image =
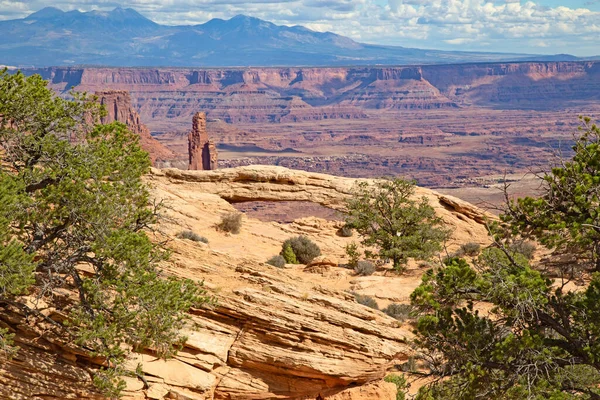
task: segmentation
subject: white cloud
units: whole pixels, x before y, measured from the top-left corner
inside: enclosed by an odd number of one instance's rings
[[[0,0],[0,19],[18,18],[49,5],[66,10],[78,9],[85,11],[98,8],[109,9],[116,6],[131,7],[157,22],[167,24],[200,24],[212,18],[229,18],[237,14],[246,14],[281,24],[291,25],[300,24],[319,31],[329,30],[365,42],[416,47],[515,52],[569,53],[579,55],[600,55],[600,43],[597,39],[600,31],[600,13],[591,10],[599,0],[588,0],[588,6],[572,7],[573,0],[562,0],[562,6],[551,7],[543,6],[539,0],[386,0],[347,0],[122,0],[56,0],[51,2],[40,0]]]

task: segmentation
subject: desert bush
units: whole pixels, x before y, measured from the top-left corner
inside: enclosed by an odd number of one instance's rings
[[[375,271],[376,270],[375,266],[372,262],[365,260],[361,260],[363,261],[358,261],[355,268],[354,269],[355,274],[357,275],[364,276],[368,276],[372,275]]]
[[[272,257],[267,261],[267,264],[271,265],[278,268],[282,268],[285,266],[286,262],[285,258],[281,255],[277,255]]]
[[[343,237],[352,237],[353,235],[353,231],[351,227],[347,225],[343,225],[337,232],[338,236]]]
[[[348,256],[349,260],[348,262],[348,266],[353,269],[356,268],[359,260],[360,254],[358,251],[358,246],[353,242],[346,245],[345,251]]]
[[[462,251],[463,255],[467,255],[472,257],[477,255],[480,253],[481,247],[478,243],[473,242],[469,242],[464,244],[460,246],[460,250]]]
[[[280,254],[288,264],[298,264],[298,261],[290,243],[284,242],[283,246],[282,244],[282,249]]]
[[[380,308],[379,307],[376,301],[373,297],[366,295],[362,295],[358,293],[354,292],[352,292],[353,295],[357,303],[361,304],[373,309],[377,310]]]
[[[222,216],[221,221],[218,225],[218,228],[223,231],[228,232],[235,234],[239,234],[241,229],[242,223],[242,214],[238,212],[232,212]]]
[[[282,256],[287,257],[283,253],[286,247],[289,246],[293,252],[297,261],[302,264],[306,264],[310,263],[313,259],[321,254],[320,248],[306,236],[298,236],[286,240],[283,244],[282,249]],[[289,262],[287,258],[285,259]]]
[[[185,230],[180,232],[176,234],[176,236],[181,239],[185,239],[197,242],[208,243],[208,239],[190,230]]]
[[[414,309],[412,305],[406,304],[392,303],[382,310],[385,314],[402,322],[410,318],[411,318],[411,313]]]

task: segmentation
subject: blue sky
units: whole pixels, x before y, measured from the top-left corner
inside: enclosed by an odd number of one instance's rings
[[[281,0],[81,0],[77,1],[65,0],[0,0],[0,19],[20,18],[49,5],[66,10],[110,9],[117,6],[131,7],[156,22],[173,25],[202,23],[212,18],[229,18],[238,14],[245,14],[285,25],[303,25],[316,31],[332,31],[361,42],[433,49],[551,54],[566,53],[582,56],[600,55],[600,0]]]

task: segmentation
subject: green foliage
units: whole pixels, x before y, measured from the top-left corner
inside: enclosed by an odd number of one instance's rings
[[[298,236],[286,240],[283,244],[281,255],[290,263],[295,263],[308,264],[316,257],[321,255],[320,247],[305,236]],[[286,246],[291,248],[297,262],[292,262],[293,258],[286,257]]]
[[[396,385],[397,391],[396,396],[396,400],[404,400],[407,390],[409,386],[404,375],[396,375],[392,374],[385,377],[383,381],[393,383]]]
[[[206,244],[208,243],[208,239],[190,230],[185,230],[180,232],[179,231],[176,236],[181,239],[192,240],[190,241],[201,242]]]
[[[389,316],[396,319],[401,322],[402,322],[413,317],[414,309],[413,305],[408,304],[392,303],[382,310],[382,311]]]
[[[357,247],[356,243],[352,242],[352,243],[347,244],[345,248],[345,251],[349,259],[348,264],[348,266],[354,269],[357,267],[360,258],[360,254],[358,250],[358,245]]]
[[[483,251],[474,268],[462,259],[448,259],[443,267],[425,274],[420,285],[410,297],[420,316],[416,328],[416,344],[424,350],[433,374],[449,378],[423,390],[417,398],[426,399],[469,398],[571,398],[557,397],[557,393],[578,393],[586,397],[600,381],[598,374],[600,348],[597,344],[600,325],[600,306],[591,302],[600,300],[600,276],[595,276],[588,290],[582,293],[565,292],[552,287],[552,282],[530,267],[525,256],[500,248],[490,248]],[[593,367],[595,373],[588,383],[575,382],[572,367]],[[488,313],[480,312],[476,306],[483,303],[493,305]]]
[[[575,153],[571,160],[562,162],[543,175],[543,194],[540,198],[526,197],[510,202],[502,220],[510,225],[510,233],[514,236],[520,235],[526,238],[533,238],[545,246],[558,252],[576,256],[576,261],[563,269],[563,273],[572,269],[579,270],[594,270],[600,272],[600,210],[598,206],[600,198],[600,128],[590,122],[590,118],[582,118],[581,134],[575,138],[573,149]]]
[[[73,93],[74,100],[69,101],[56,97],[39,76],[25,77],[21,74],[0,73],[0,219],[0,307],[8,303],[19,303],[21,308],[29,307],[17,295],[26,291],[52,304],[60,314],[69,316],[66,321],[55,321],[67,338],[104,361],[104,367],[93,379],[106,394],[114,397],[123,386],[123,364],[129,349],[150,348],[164,357],[171,356],[184,339],[180,334],[190,305],[198,306],[208,300],[199,284],[189,281],[163,277],[157,265],[169,256],[166,251],[152,242],[146,233],[157,220],[157,206],[151,208],[149,193],[141,178],[151,166],[147,153],[141,150],[138,137],[121,124],[92,125],[103,112],[96,103],[84,95]],[[70,303],[54,302],[54,293],[65,290],[75,290],[78,300]],[[0,347],[11,337],[3,330],[0,334]]]
[[[362,295],[358,293],[354,292],[351,292],[353,295],[357,303],[368,307],[377,310],[379,309],[379,307],[376,300],[372,297],[367,295]]]
[[[361,260],[360,262],[359,260],[354,270],[355,274],[361,276],[369,276],[373,274],[376,270],[375,266],[371,261],[365,260]]]
[[[402,271],[409,258],[422,259],[428,259],[442,249],[442,243],[448,238],[448,231],[443,228],[442,220],[435,215],[435,211],[429,204],[426,198],[422,198],[418,201],[413,199],[414,191],[414,184],[401,179],[397,179],[390,181],[383,181],[371,187],[365,182],[359,183],[353,195],[347,202],[347,225],[357,230],[363,237],[362,244],[366,247],[374,246],[378,248],[377,256],[381,259],[391,259],[395,270]]]
[[[220,223],[217,226],[219,230],[235,234],[239,234],[241,230],[242,222],[242,214],[238,212],[232,212],[222,216]]]
[[[284,257],[280,255],[278,255],[271,257],[267,262],[267,264],[271,265],[278,268],[282,268],[285,267],[286,263],[286,261]]]
[[[286,263],[291,264],[298,264],[298,261],[290,243],[286,241],[287,242],[284,242],[282,246],[282,250],[280,254],[284,259]]]

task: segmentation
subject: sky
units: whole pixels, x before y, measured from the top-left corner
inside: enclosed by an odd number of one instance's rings
[[[258,0],[254,1],[234,0],[81,0],[77,1],[63,0],[46,1],[38,0],[0,0],[0,20],[21,18],[46,6],[54,6],[65,11],[75,9],[86,11],[95,9],[108,10],[117,6],[133,8],[145,16],[159,23],[171,25],[200,24],[214,18],[230,18],[238,14],[244,14],[273,22],[280,25],[302,25],[317,31],[331,31],[365,43],[435,49],[544,54],[566,53],[581,56],[600,55],[600,0],[349,0]]]

